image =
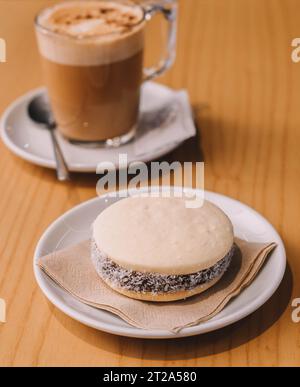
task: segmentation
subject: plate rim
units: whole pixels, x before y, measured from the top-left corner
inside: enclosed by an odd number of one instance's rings
[[[41,86],[28,91],[18,97],[5,108],[0,118],[0,137],[7,148],[15,155],[28,162],[49,169],[56,169],[55,159],[46,159],[41,156],[38,156],[20,147],[13,141],[12,141],[7,132],[7,121],[11,114],[13,114],[15,109],[23,103],[37,95],[44,93],[48,89],[44,86]],[[141,157],[137,156],[133,162],[142,162],[147,163],[173,151],[185,141],[181,141],[183,142],[171,144],[162,149],[159,149]],[[96,173],[97,165],[93,164],[83,164],[74,162],[68,165],[70,172],[89,173]],[[160,88],[172,93],[176,90],[157,82],[149,81],[148,84],[155,85],[155,87]]]
[[[165,339],[180,338],[203,334],[223,328],[243,319],[257,310],[265,304],[277,290],[283,279],[287,264],[284,244],[279,234],[272,224],[263,216],[254,209],[238,200],[219,193],[204,190],[205,196],[206,194],[225,199],[242,206],[267,224],[277,237],[277,247],[280,251],[281,261],[280,268],[277,272],[272,285],[265,290],[255,302],[254,301],[233,313],[218,320],[209,320],[192,327],[185,328],[176,334],[165,330],[144,330],[128,325],[128,327],[118,327],[118,329],[112,329],[110,324],[101,321],[96,324],[92,322],[93,318],[83,316],[70,306],[58,300],[55,296],[48,292],[44,273],[35,263],[40,256],[40,252],[44,243],[53,230],[60,224],[64,217],[69,215],[81,208],[88,206],[95,202],[109,198],[114,192],[109,193],[83,202],[70,209],[61,215],[51,223],[43,233],[36,246],[33,259],[33,267],[35,278],[39,287],[46,298],[63,313],[85,325],[104,332],[120,336],[147,339]],[[150,187],[156,189],[162,189],[159,186]],[[127,192],[126,189],[117,192],[122,193]],[[182,187],[171,187],[173,188],[182,190]],[[195,189],[195,191],[203,192],[203,190]]]

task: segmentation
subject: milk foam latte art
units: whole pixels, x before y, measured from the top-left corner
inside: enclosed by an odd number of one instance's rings
[[[139,5],[130,1],[112,0],[95,0],[83,1],[78,0],[58,4],[42,11],[36,18],[36,30],[39,49],[41,54],[46,84],[48,89],[51,105],[60,132],[67,138],[72,140],[92,142],[104,141],[109,145],[119,145],[128,141],[134,136],[139,113],[140,89],[143,79],[144,38],[147,11]]]

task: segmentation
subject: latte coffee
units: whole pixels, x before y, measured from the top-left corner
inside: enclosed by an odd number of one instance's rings
[[[130,2],[110,1],[82,1],[63,2],[41,12],[36,19],[36,28],[39,48],[41,53],[46,83],[54,115],[58,125],[58,130],[67,138],[72,140],[92,142],[98,141],[127,142],[134,134],[139,112],[140,88],[142,82],[144,41],[144,14],[141,7],[137,6]]]

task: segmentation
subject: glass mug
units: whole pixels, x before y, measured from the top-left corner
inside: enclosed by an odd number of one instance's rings
[[[123,0],[79,0],[61,3],[41,11],[36,17],[35,24],[38,45],[42,59],[45,81],[58,130],[67,139],[80,144],[93,144],[117,147],[128,142],[135,136],[139,112],[140,91],[143,81],[150,80],[163,73],[173,65],[176,53],[176,32],[177,6],[164,1],[143,5]],[[156,67],[143,69],[145,37],[145,25],[157,14],[162,14],[168,25],[168,34],[166,56]]]

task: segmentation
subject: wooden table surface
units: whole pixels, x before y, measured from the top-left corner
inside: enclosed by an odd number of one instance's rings
[[[186,88],[197,113],[197,119],[201,132],[198,143],[190,142],[171,156],[182,161],[204,157],[206,164],[206,189],[222,193],[243,201],[262,213],[280,232],[286,245],[289,264],[283,283],[272,299],[251,316],[223,330],[197,337],[171,341],[148,341],[117,337],[88,328],[66,316],[51,305],[42,294],[33,278],[32,259],[37,241],[47,226],[61,214],[75,205],[95,196],[96,175],[73,174],[70,184],[57,183],[54,172],[28,163],[16,157],[0,143],[0,297],[7,301],[7,323],[0,325],[0,365],[159,366],[173,365],[184,366],[268,366],[300,365],[300,326],[291,321],[291,300],[300,296],[299,228],[300,210],[300,66],[291,62],[291,41],[300,35],[299,17],[300,0],[181,0],[180,5],[178,56],[174,68],[159,81],[175,88]],[[0,0],[0,38],[5,38],[7,45],[7,63],[0,65],[0,112],[19,95],[41,84],[42,80],[32,25],[33,17],[39,9],[54,1],[36,0]]]

